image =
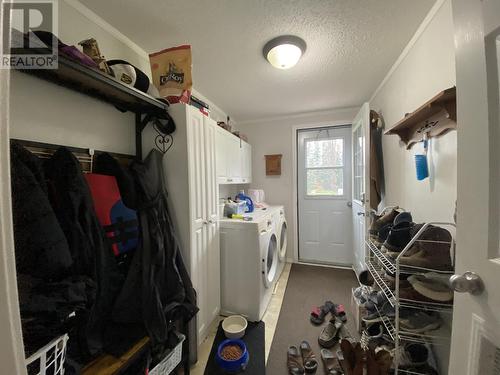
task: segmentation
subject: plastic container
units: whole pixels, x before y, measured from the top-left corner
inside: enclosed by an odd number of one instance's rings
[[[66,334],[52,341],[25,360],[28,374],[39,375],[64,375],[64,367],[66,355],[67,342],[69,338],[67,334]]]
[[[224,207],[224,217],[229,217],[229,218],[234,214],[239,215],[245,213],[246,209],[246,202],[242,201],[244,202],[227,202]]]
[[[246,211],[244,212],[250,213],[254,211],[254,205],[252,200],[249,196],[245,195],[243,191],[240,191],[236,196],[236,200],[246,202]]]
[[[176,333],[179,340],[177,344],[173,350],[159,363],[155,367],[149,371],[149,375],[167,375],[171,373],[178,365],[181,361],[182,357],[182,345],[185,339],[184,334]]]
[[[242,340],[227,339],[220,344],[218,348],[216,357],[216,361],[220,367],[224,370],[229,373],[237,373],[245,370],[247,365],[249,361],[249,354],[245,344]],[[242,355],[239,359],[235,360],[226,360],[222,358],[221,353],[225,346],[229,345],[238,345],[243,351]]]
[[[239,339],[243,337],[248,324],[246,319],[242,316],[238,315],[233,315],[224,319],[222,323],[222,327],[226,337],[229,339]]]

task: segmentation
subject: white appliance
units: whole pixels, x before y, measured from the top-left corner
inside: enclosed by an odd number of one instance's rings
[[[200,344],[206,337],[211,323],[219,316],[220,306],[220,262],[217,183],[216,170],[216,150],[215,135],[218,127],[215,121],[205,116],[196,108],[182,104],[170,105],[169,112],[177,125],[172,146],[163,159],[166,188],[168,192],[168,198],[177,232],[179,236],[183,258],[197,293],[197,303],[200,310],[196,316],[197,338],[189,341]],[[155,133],[149,129],[145,129],[151,133],[145,133],[144,144],[150,147],[154,144]]]
[[[240,314],[245,316],[251,321],[257,321],[261,320],[270,301],[277,278],[278,266],[278,241],[272,216],[268,210],[257,210],[253,213],[243,215],[252,217],[254,221],[247,221],[231,219],[220,219],[221,269],[221,313],[225,315]]]
[[[275,227],[275,231],[278,243],[278,261],[277,280],[280,277],[284,268],[286,263],[287,247],[287,223],[285,217],[285,212],[283,206],[271,206],[267,208],[271,214],[273,218],[273,222]]]

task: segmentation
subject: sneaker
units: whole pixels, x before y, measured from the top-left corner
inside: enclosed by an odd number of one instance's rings
[[[397,225],[403,222],[413,223],[412,222],[412,216],[410,212],[401,212],[394,218],[393,225]]]
[[[411,275],[408,280],[414,290],[425,297],[437,302],[448,303],[453,300],[454,294],[449,285],[448,275],[442,275],[431,272],[424,274],[419,274]]]
[[[372,240],[377,247],[380,248],[387,238],[393,226],[392,223],[384,225],[380,230],[379,229],[378,235],[373,238],[372,236]]]
[[[400,323],[400,328],[405,331],[413,333],[422,333],[433,330],[438,329],[441,325],[441,319],[437,313],[433,312],[415,311],[405,317],[400,317],[399,321]]]
[[[384,332],[384,328],[383,324],[379,323],[374,323],[367,326],[364,331],[369,340],[375,340],[381,338]]]
[[[412,223],[406,222],[402,222],[399,224],[393,226],[387,238],[383,244],[382,252],[398,252],[402,251],[411,240],[411,233]]]
[[[423,344],[417,343],[410,343],[405,345],[404,345],[403,349],[401,353],[400,362],[400,367],[410,367],[421,366],[427,364],[428,359],[429,355],[429,351],[427,347]]]
[[[384,319],[381,317],[386,317],[390,319],[394,319],[395,315],[395,310],[393,306],[388,302],[390,301],[386,301],[379,309],[379,310],[369,314],[362,318],[363,321],[368,324],[373,323],[380,322]]]

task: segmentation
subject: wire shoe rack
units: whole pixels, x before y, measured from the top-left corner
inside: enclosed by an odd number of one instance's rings
[[[381,250],[367,233],[366,242],[365,263],[377,286],[383,293],[395,311],[394,319],[387,317],[376,307],[381,321],[394,344],[394,365],[396,374],[405,374],[424,375],[426,374],[399,368],[405,343],[420,343],[426,345],[431,353],[431,345],[444,345],[449,344],[450,336],[438,334],[431,330],[424,332],[416,332],[410,331],[401,326],[401,313],[403,309],[411,309],[442,314],[452,314],[453,305],[450,303],[428,302],[405,299],[400,296],[401,284],[400,275],[405,275],[432,272],[444,276],[453,274],[453,270],[445,270],[401,264],[402,259],[408,251],[416,242],[448,244],[450,248],[450,253],[453,261],[453,251],[455,247],[455,237],[456,227],[454,223],[446,222],[431,222],[424,224],[395,259],[389,256]],[[449,228],[453,233],[451,242],[435,241],[422,238],[424,232],[431,226]],[[396,207],[386,207],[381,212],[381,216],[388,210]],[[429,362],[435,366],[435,359],[431,356]]]

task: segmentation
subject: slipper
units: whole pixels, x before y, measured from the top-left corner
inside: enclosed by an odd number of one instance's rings
[[[304,374],[304,370],[302,357],[298,350],[296,346],[291,346],[288,348],[287,357],[287,364],[288,370],[290,375],[302,375]]]
[[[322,359],[325,369],[325,374],[330,375],[339,375],[341,374],[340,370],[340,366],[337,360],[337,359],[331,351],[327,349],[321,349],[321,355]]]
[[[331,312],[335,311],[335,305],[330,301],[326,301],[323,306],[313,308],[310,315],[310,320],[313,324],[317,325],[321,325],[325,320],[326,315]]]
[[[324,348],[330,348],[334,346],[338,341],[338,335],[339,331],[344,324],[338,319],[332,319],[323,329],[319,336],[318,341],[319,345]]]
[[[316,358],[316,357],[310,346],[310,345],[307,341],[303,341],[300,345],[300,349],[302,356],[304,368],[306,373],[309,374],[315,374],[317,369],[318,365]]]
[[[335,314],[343,323],[347,322],[347,318],[344,305],[342,304],[337,304],[339,305],[335,305]]]

